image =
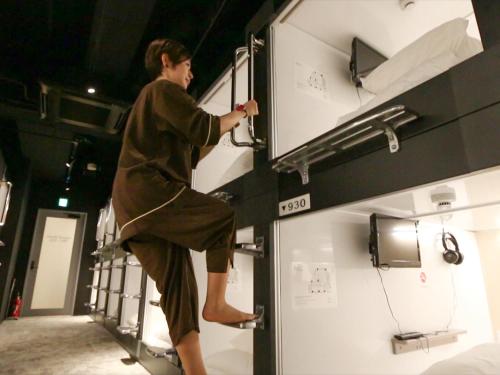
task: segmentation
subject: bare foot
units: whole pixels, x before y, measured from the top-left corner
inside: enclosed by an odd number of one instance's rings
[[[230,305],[226,303],[218,305],[211,305],[205,304],[203,310],[202,315],[205,320],[210,322],[227,323],[235,323],[257,319],[257,315],[245,313],[241,311],[236,309]]]

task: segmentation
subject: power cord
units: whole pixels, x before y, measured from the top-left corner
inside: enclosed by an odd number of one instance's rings
[[[356,90],[360,105],[361,107],[362,105],[362,101],[359,90],[359,87],[356,86]]]
[[[378,267],[376,268],[381,282],[388,306],[393,319],[396,323],[398,328],[399,333],[402,334],[402,330],[401,330],[399,322],[396,318],[394,314],[391,306],[390,303],[387,292],[386,291],[382,276],[381,275],[380,270]],[[385,269],[388,270],[389,268]]]
[[[458,304],[457,298],[456,287],[454,277],[453,269],[450,267],[450,275],[453,291],[453,306],[448,323],[447,323],[445,331],[448,332],[455,315]]]
[[[429,354],[430,352],[430,347],[429,340],[428,336],[424,334],[424,336],[419,338],[419,341],[421,345],[421,349],[424,353]],[[427,348],[426,350],[422,342],[422,338],[426,338]]]

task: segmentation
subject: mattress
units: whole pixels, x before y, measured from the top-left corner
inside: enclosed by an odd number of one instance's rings
[[[472,374],[476,375],[487,374],[496,375],[500,374],[500,344],[492,343],[487,343],[476,346],[465,352],[459,354],[449,359],[438,362],[421,374],[424,375],[467,375]]]

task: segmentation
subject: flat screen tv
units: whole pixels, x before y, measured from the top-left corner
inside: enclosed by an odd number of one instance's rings
[[[362,86],[361,78],[366,76],[373,70],[388,59],[383,55],[359,39],[355,37],[352,42],[350,66],[351,76],[352,80],[358,87]]]
[[[369,247],[373,265],[375,267],[386,268],[421,268],[421,262],[418,235],[418,221],[411,220],[377,214],[370,215],[370,242]]]

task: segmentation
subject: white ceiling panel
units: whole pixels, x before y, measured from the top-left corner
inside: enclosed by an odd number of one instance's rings
[[[398,0],[305,0],[296,8],[286,21],[292,25],[312,35],[335,48],[350,54],[352,39],[356,36],[388,57],[390,57],[428,31],[443,23],[458,17],[466,17],[469,21],[468,34],[480,39],[471,2],[467,0],[417,0],[413,8],[402,10]]]
[[[440,223],[443,219],[446,224],[467,230],[476,231],[500,229],[500,168],[485,171],[460,178],[438,182],[406,191],[388,195],[347,206],[342,210],[368,215],[372,213],[378,213],[391,215],[399,217],[415,218],[425,222]],[[438,210],[436,203],[432,202],[431,197],[436,188],[445,186],[454,190],[456,198],[451,204],[449,211],[443,210]]]

